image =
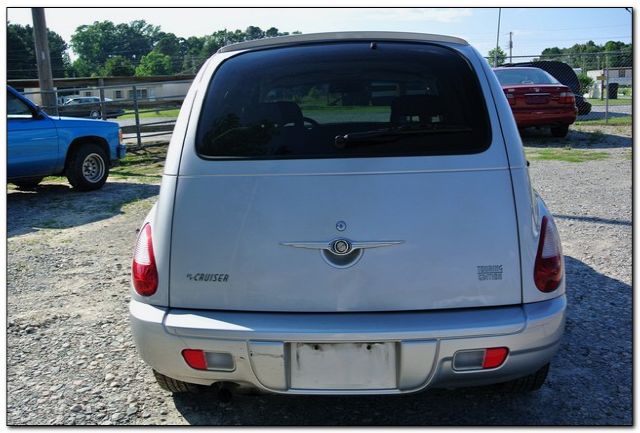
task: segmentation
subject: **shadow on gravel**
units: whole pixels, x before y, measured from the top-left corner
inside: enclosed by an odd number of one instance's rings
[[[618,135],[606,133],[596,127],[593,131],[589,131],[570,129],[567,137],[561,138],[552,137],[548,128],[543,128],[539,129],[533,128],[528,128],[520,131],[522,141],[524,146],[534,148],[539,147],[544,148],[548,147],[555,148],[560,148],[569,147],[579,149],[602,149],[631,148],[633,138],[622,135]]]
[[[554,218],[574,220],[582,221],[591,223],[608,224],[614,225],[633,226],[631,221],[611,219],[597,217],[585,216],[567,215],[553,214]]]
[[[411,395],[391,396],[333,396],[235,395],[231,403],[220,403],[214,391],[207,391],[194,395],[173,395],[175,406],[188,423],[202,425],[558,425],[613,425],[630,424],[632,420],[631,398],[632,394],[631,345],[632,318],[631,313],[631,286],[601,274],[579,260],[566,256],[569,306],[566,333],[561,348],[552,361],[552,367],[546,383],[539,391],[528,394],[502,394],[494,388],[469,388],[453,390],[431,390]]]
[[[610,119],[616,117],[626,117],[631,115],[632,107],[630,103],[629,105],[617,106],[611,105],[609,108],[609,112],[607,117]],[[601,120],[605,119],[605,108],[606,107],[602,106],[592,110],[589,114],[583,115],[579,115],[577,119],[578,121],[582,121]],[[613,110],[620,110],[618,111],[611,111]]]
[[[88,192],[75,192],[69,185],[61,184],[42,184],[32,191],[11,190],[7,194],[7,238],[28,233],[41,229],[50,228],[60,229],[78,226],[109,218],[122,213],[121,208],[126,204],[159,194],[159,185],[118,182],[107,182],[100,190]]]

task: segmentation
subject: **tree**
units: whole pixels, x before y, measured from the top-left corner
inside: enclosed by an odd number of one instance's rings
[[[164,54],[159,53],[155,51],[151,51],[150,53],[142,57],[140,64],[136,67],[135,72],[136,77],[137,76],[168,75],[173,73],[171,58]]]
[[[594,82],[594,80],[585,73],[587,72],[581,72],[581,73],[577,75],[580,85],[581,93],[583,94],[589,92]]]
[[[265,37],[265,32],[264,32],[259,28],[261,27],[253,26],[249,26],[245,31],[245,35],[246,35],[245,39],[248,40],[260,39]]]
[[[580,68],[584,71],[601,69],[605,67],[610,67],[612,68],[632,65],[632,45],[618,41],[608,41],[603,45],[599,45],[590,40],[585,43],[578,43],[568,48],[545,48],[542,52],[539,60],[554,60],[566,63],[573,68]]]
[[[110,77],[121,76],[132,76],[135,74],[135,70],[133,66],[130,61],[126,58],[122,56],[115,56],[108,59],[105,64],[104,68],[102,70],[102,75]]]
[[[87,64],[98,70],[102,69],[109,58],[115,55],[123,56],[133,63],[151,51],[158,39],[160,32],[159,27],[151,25],[142,20],[137,20],[127,24],[120,24],[116,25],[110,21],[97,21],[90,25],[82,25],[77,28],[71,38],[71,45],[75,53]]]
[[[157,52],[167,55],[171,57],[177,57],[184,54],[182,51],[182,45],[181,40],[184,41],[184,39],[176,37],[173,33],[161,33],[158,40],[153,49]]]
[[[277,28],[273,27],[272,27],[267,30],[266,29],[265,36],[268,37],[275,37],[279,35],[280,35]]]
[[[82,61],[88,65],[92,65],[93,68],[98,69],[105,63],[111,53],[118,49],[120,45],[115,25],[110,21],[96,22],[92,24],[79,26],[71,37],[71,45],[74,51]]]
[[[37,63],[36,61],[32,27],[28,25],[24,26],[17,24],[8,24],[7,29],[7,79],[14,79],[37,78]],[[68,47],[67,44],[60,35],[48,29],[48,39],[51,61],[52,72],[54,77],[66,77],[70,68],[70,61],[66,51]]]
[[[100,75],[99,72],[99,68],[94,65],[89,63],[83,58],[77,58],[72,64],[70,71],[70,76],[75,77],[92,77]]]
[[[500,47],[497,47],[489,51],[488,56],[488,62],[494,67],[499,66],[505,63],[507,55],[506,54]],[[497,57],[496,55],[497,52]],[[496,62],[497,59],[497,64]]]

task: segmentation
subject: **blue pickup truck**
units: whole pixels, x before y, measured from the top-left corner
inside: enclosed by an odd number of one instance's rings
[[[14,89],[7,85],[7,99],[8,171],[7,180],[22,189],[34,188],[45,176],[58,175],[65,175],[74,189],[81,191],[97,190],[103,186],[109,174],[109,168],[117,164],[124,156],[127,148],[121,143],[121,132],[117,123],[104,121],[50,116]]]

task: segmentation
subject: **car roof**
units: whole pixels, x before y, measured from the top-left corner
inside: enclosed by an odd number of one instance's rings
[[[499,67],[495,68],[492,69],[496,70],[526,70],[537,69],[542,70],[541,68],[533,67]]]
[[[354,41],[359,40],[374,41],[441,42],[465,45],[469,43],[463,39],[455,37],[440,35],[419,33],[399,32],[369,31],[350,31],[348,32],[333,32],[292,35],[260,39],[236,43],[225,46],[219,49],[218,52],[222,53],[243,50],[295,45],[301,44],[323,42]]]

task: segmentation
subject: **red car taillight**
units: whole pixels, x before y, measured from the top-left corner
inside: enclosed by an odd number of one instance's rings
[[[148,296],[152,295],[156,292],[158,283],[158,277],[152,243],[151,225],[145,224],[138,237],[135,249],[132,265],[132,275],[134,288],[137,293],[143,296]]]
[[[205,354],[203,350],[193,349],[185,349],[182,351],[182,355],[186,362],[189,366],[195,369],[202,370],[207,370],[207,363]]]
[[[550,292],[558,288],[562,280],[564,272],[563,266],[561,245],[557,229],[551,219],[544,215],[541,225],[539,243],[534,270],[534,280],[538,289],[543,292]]]
[[[573,93],[569,92],[561,92],[559,96],[559,100],[558,100],[560,104],[568,104],[575,105],[575,97]]]

